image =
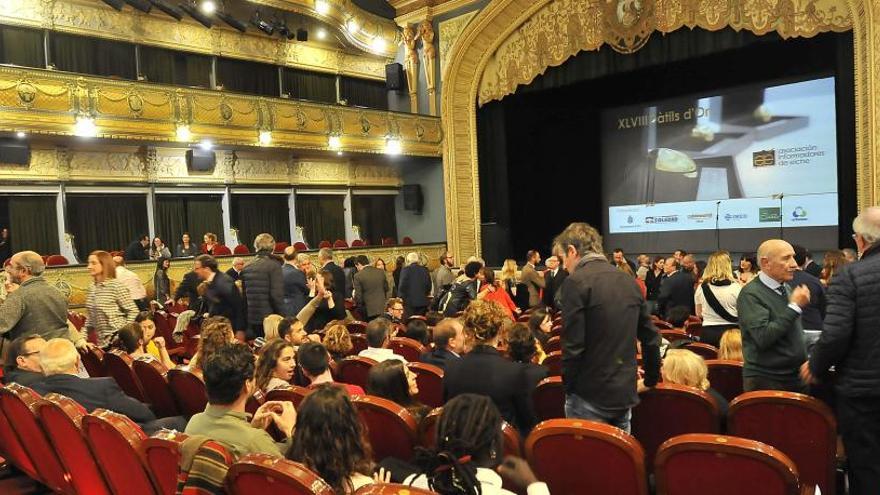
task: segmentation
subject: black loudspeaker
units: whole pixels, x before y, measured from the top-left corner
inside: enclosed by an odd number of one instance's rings
[[[402,90],[406,86],[405,77],[405,73],[403,67],[400,63],[392,63],[386,65],[386,90]]]
[[[31,154],[30,146],[26,141],[11,139],[2,139],[0,142],[0,163],[8,164],[29,165]]]
[[[296,32],[296,40],[300,42],[304,42],[308,41],[308,31],[305,29],[298,29]]]
[[[198,149],[191,149],[186,151],[186,161],[188,170],[194,172],[211,172],[214,170],[216,157],[214,151],[208,151],[196,148]]]
[[[421,214],[423,207],[423,198],[420,185],[416,184],[412,185],[403,185],[404,210],[413,211],[417,214]]]

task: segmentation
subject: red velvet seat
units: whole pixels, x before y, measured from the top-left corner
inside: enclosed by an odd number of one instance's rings
[[[565,418],[564,403],[565,405],[565,390],[560,376],[550,376],[538,383],[533,393],[533,404],[536,415],[541,421],[557,418]]]
[[[562,376],[562,351],[554,351],[547,354],[547,355],[542,363],[543,366],[547,367],[549,376]]]
[[[97,409],[82,419],[82,426],[85,437],[112,492],[127,495],[160,495],[154,486],[147,467],[139,454],[142,442],[148,437],[135,423],[123,415],[102,409]]]
[[[289,247],[289,243],[282,241],[278,242],[276,242],[273,252],[277,254],[283,253],[286,248]]]
[[[169,386],[177,404],[178,409],[183,416],[188,417],[204,411],[207,404],[207,395],[204,382],[191,372],[184,370],[174,369],[169,371],[167,375]]]
[[[702,322],[692,321],[688,321],[690,322],[686,323],[685,330],[692,338],[699,338],[702,333]]]
[[[232,255],[231,249],[227,246],[220,244],[215,245],[213,252],[213,256],[225,256]]]
[[[627,495],[648,495],[648,486],[644,462],[644,451],[639,443],[620,429],[605,424],[577,419],[553,419],[539,423],[526,439],[526,456],[537,478],[547,483],[551,494],[572,494],[585,493]]]
[[[438,423],[443,410],[442,407],[437,407],[428,413],[419,425],[418,434],[419,445],[428,448],[432,448],[436,447],[437,429]],[[518,431],[511,425],[506,422],[502,422],[502,434],[504,445],[504,450],[503,455],[511,455],[522,458],[521,437]]]
[[[59,254],[54,254],[56,255],[51,255],[47,257],[46,264],[48,266],[62,266],[70,264],[67,258]]]
[[[81,330],[85,323],[85,316],[80,313],[72,311],[68,311],[67,318],[70,321],[74,324],[74,326],[78,331]]]
[[[295,408],[298,408],[307,395],[311,392],[311,389],[304,387],[293,385],[290,388],[273,390],[268,393],[266,397],[266,401],[288,401],[292,402]]]
[[[345,240],[341,239],[338,239],[334,241],[333,246],[334,249],[340,249],[349,248],[348,244]]]
[[[333,495],[333,490],[316,474],[301,464],[286,459],[263,454],[250,454],[243,457],[231,466],[227,474],[225,485],[228,495],[244,495],[282,493],[286,495]]]
[[[392,337],[388,345],[388,348],[392,349],[395,353],[401,356],[409,362],[414,362],[418,361],[423,353],[428,350],[419,342],[413,339],[406,337]]]
[[[550,334],[553,338],[557,336],[561,337],[563,331],[563,327],[561,323],[557,324],[558,323],[553,323],[553,325],[551,328]]]
[[[401,244],[404,245],[412,245],[413,243],[413,239],[408,236],[406,236],[402,238]]]
[[[389,400],[373,396],[366,395],[364,396],[353,396],[352,400],[367,431],[372,448],[374,461],[379,461],[390,456],[400,459],[412,459],[416,443],[417,424],[413,416],[403,407]]]
[[[239,244],[234,247],[233,252],[234,255],[249,255],[250,253],[249,249],[246,245],[240,244]]]
[[[82,418],[87,415],[87,411],[75,401],[59,394],[49,393],[36,404],[36,414],[60,461],[68,473],[72,473],[70,480],[77,494],[110,495],[110,491],[92,453],[83,436],[81,429]]]
[[[338,362],[337,373],[338,381],[366,388],[367,378],[369,371],[377,362],[368,358],[356,356],[350,356]]]
[[[392,238],[388,237],[384,237],[386,238],[382,238],[381,243],[382,246],[395,245],[396,241]]]
[[[142,402],[148,402],[130,364],[133,361],[127,356],[123,357],[112,352],[107,352],[104,356],[103,362],[106,373],[114,379],[125,394]]]
[[[725,397],[728,401],[732,401],[734,398],[743,393],[743,363],[739,361],[725,360],[716,360],[706,360],[708,371],[708,379],[712,388]]]
[[[443,369],[431,364],[412,361],[408,364],[409,370],[416,374],[416,381],[418,386],[419,392],[417,396],[418,400],[427,405],[433,407],[440,407],[444,404],[443,391],[443,379],[444,373]]]
[[[308,250],[308,246],[303,242],[299,241],[294,243],[294,249],[298,252],[304,251]]]
[[[356,239],[352,241],[351,247],[364,247],[364,241],[360,239]]]
[[[803,483],[819,486],[823,495],[834,495],[836,491],[835,478],[837,443],[836,419],[830,408],[818,399],[806,395],[789,392],[773,391],[756,391],[742,394],[731,403],[728,416],[728,434],[759,441],[777,448],[794,461]]]
[[[327,240],[321,240],[318,246],[319,249],[330,248],[332,247],[331,243]]]
[[[354,320],[346,324],[346,326],[350,334],[359,334],[365,337],[365,331],[367,324],[366,322]]]
[[[516,322],[521,323],[528,323],[528,322],[530,318],[530,314],[524,314],[526,313],[519,315],[516,320]]]
[[[632,433],[644,448],[646,455],[646,464],[650,472],[655,452],[662,443],[675,436],[690,433],[718,433],[720,429],[719,407],[709,394],[696,388],[670,384],[661,383],[647,391],[640,394],[640,403],[632,409]]]
[[[660,329],[660,335],[671,343],[681,340],[690,339],[690,337],[684,330],[666,329]]]
[[[141,444],[141,451],[145,462],[148,467],[154,483],[158,488],[160,495],[175,495],[177,486],[179,467],[181,456],[179,448],[181,443],[188,438],[187,434],[169,430],[163,430],[144,440]]]
[[[548,354],[555,351],[561,351],[561,336],[552,336],[547,342],[547,343],[543,348],[544,352]]]
[[[361,487],[353,493],[356,495],[436,495],[436,492],[413,487],[408,485],[389,483],[372,483]]]
[[[4,413],[0,409],[0,455],[32,479],[39,479],[36,468],[28,454],[25,450],[12,425],[6,417]]]
[[[71,475],[61,463],[53,447],[45,433],[35,414],[37,404],[40,400],[40,396],[32,390],[16,383],[12,383],[4,387],[0,387],[0,409],[9,422],[28,456],[33,462],[40,480],[56,492],[73,495],[75,491],[70,479]]]
[[[729,436],[710,434],[687,434],[670,439],[661,446],[656,455],[655,481],[658,495],[796,495],[813,492],[802,491],[795,465],[788,457],[771,446],[755,441]]]
[[[100,349],[95,348],[86,350],[84,353],[80,353],[81,362],[88,373],[90,377],[101,377],[108,376],[104,368],[103,358],[104,354]]]
[[[718,355],[718,349],[715,347],[709,344],[697,342],[692,342],[684,346],[684,349],[687,349],[704,358],[704,360],[712,360],[717,359]]]
[[[674,328],[672,324],[658,318],[652,315],[652,320],[654,324],[660,331],[665,330],[670,330]]]
[[[180,414],[177,405],[166,378],[151,364],[137,360],[133,363],[132,368],[140,384],[145,396],[145,402],[149,403],[151,407],[158,417],[176,416]]]

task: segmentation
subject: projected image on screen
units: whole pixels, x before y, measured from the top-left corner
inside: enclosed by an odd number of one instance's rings
[[[836,120],[834,77],[787,84],[722,91],[716,96],[675,98],[652,103],[611,109],[603,112],[603,186],[607,215],[606,232],[612,236],[642,233],[713,230],[787,228],[800,229],[836,227],[838,221]]]

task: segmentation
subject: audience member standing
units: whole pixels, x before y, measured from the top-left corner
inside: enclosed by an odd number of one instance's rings
[[[740,259],[739,268],[735,274],[736,274],[739,281],[743,285],[749,282],[757,276],[758,272],[758,265],[756,257],[753,253],[742,254]]]
[[[124,253],[124,258],[128,261],[150,260],[149,251],[149,245],[150,243],[148,235],[142,235],[140,238],[132,242],[126,249]]]
[[[541,303],[540,290],[545,288],[545,279],[536,269],[537,264],[541,262],[540,254],[535,250],[531,250],[527,252],[526,263],[522,270],[521,277],[521,281],[526,285],[529,296],[529,307],[536,307]]]
[[[495,279],[494,270],[485,266],[480,269],[477,280],[481,283],[477,298],[484,300],[492,301],[499,305],[506,313],[511,320],[515,319],[515,315],[519,314],[521,311],[516,305],[503,288],[500,282]]]
[[[32,251],[23,251],[13,255],[6,269],[7,276],[12,285],[7,285],[7,290],[11,289],[5,301],[0,307],[0,334],[4,340],[2,348],[11,341],[23,336],[40,335],[46,340],[68,335],[67,316],[68,305],[66,296],[57,289],[48,284],[42,276],[45,269],[45,265],[40,255]]]
[[[105,251],[93,251],[88,258],[88,270],[94,281],[88,292],[86,299],[86,319],[84,327],[86,331],[93,330],[97,333],[99,347],[104,348],[108,346],[119,329],[126,324],[134,322],[138,312],[129,292],[115,277],[115,265],[110,254]]]
[[[197,273],[193,269],[184,275],[174,294],[173,298],[175,302],[180,303],[182,299],[186,298],[189,310],[194,310],[198,316],[203,312],[201,297],[198,292],[198,287],[200,283],[200,279]]]
[[[167,271],[170,269],[170,258],[160,258],[159,257],[154,275],[154,290],[155,292],[154,299],[164,304],[171,297],[170,288],[170,278]]]
[[[245,266],[245,262],[243,258],[239,257],[235,257],[232,261],[231,267],[225,272],[232,280],[236,282],[241,279],[241,273]]]
[[[358,271],[354,276],[354,298],[356,306],[358,307],[367,321],[369,321],[381,315],[384,310],[388,288],[385,273],[369,264],[369,261],[365,255],[358,255],[356,262],[356,267]]]
[[[853,222],[854,237],[861,257],[860,261],[842,268],[830,285],[827,295],[827,312],[822,333],[812,350],[810,360],[801,367],[801,376],[809,382],[827,377],[830,367],[836,368],[836,400],[838,428],[841,434],[849,465],[850,495],[875,495],[880,485],[880,390],[880,285],[880,207],[867,207]]]
[[[398,289],[399,285],[400,275],[405,262],[404,256],[398,256],[395,261],[395,266],[392,272],[392,276],[394,284],[392,290],[392,297],[399,297]]]
[[[327,284],[325,280],[325,286],[332,286],[332,296],[334,300],[334,304],[344,310],[345,306],[345,273],[343,269],[334,262],[334,254],[332,250],[328,248],[321,248],[318,253],[318,261],[320,266],[320,270],[329,272],[332,276],[332,284]]]
[[[660,374],[659,335],[651,321],[646,304],[637,286],[628,275],[608,264],[602,250],[602,239],[597,230],[585,223],[572,223],[554,239],[554,252],[562,253],[562,261],[569,274],[561,299],[565,331],[562,336],[563,366],[563,380],[566,391],[565,417],[587,419],[611,424],[629,432],[632,407],[638,404],[636,347],[632,344],[636,339],[640,340],[645,373],[644,385],[650,387],[656,384]]]
[[[263,335],[263,319],[270,314],[283,314],[283,300],[284,290],[283,286],[282,263],[280,258],[272,254],[275,246],[275,239],[269,233],[262,233],[256,236],[254,243],[256,255],[254,260],[242,270],[242,282],[247,312],[247,340]]]
[[[203,297],[206,303],[209,316],[222,316],[228,318],[234,330],[240,332],[246,331],[247,325],[247,319],[242,296],[231,277],[219,271],[216,259],[209,255],[200,255],[195,258],[193,272],[197,274],[200,280],[208,284],[207,289]]]
[[[737,300],[742,287],[736,280],[732,272],[732,261],[727,251],[719,251],[710,255],[703,276],[701,284],[696,290],[694,296],[695,314],[703,319],[700,341],[718,347],[723,334],[727,329],[738,327],[737,308]]]
[[[440,258],[440,265],[434,275],[434,298],[438,297],[441,291],[448,288],[455,281],[455,275],[452,270],[454,266],[454,257],[451,252],[445,251],[443,255]]]
[[[478,282],[477,277],[483,266],[479,261],[473,261],[466,264],[464,268],[464,273],[458,277],[451,287],[447,296],[439,302],[439,309],[446,317],[451,317],[464,310],[478,295]]]
[[[625,257],[624,251],[620,248],[616,248],[613,252],[613,257],[612,264],[616,266],[622,262],[625,262],[632,270],[634,277],[637,269],[635,263]]]
[[[125,266],[125,262],[123,256],[114,256],[113,260],[116,267],[116,277],[128,290],[135,304],[141,312],[148,310],[149,306],[146,293],[146,289],[137,274],[129,270]]]
[[[806,359],[806,355],[801,317],[802,308],[809,304],[810,292],[806,286],[800,286],[792,290],[786,283],[791,281],[797,268],[794,258],[794,251],[790,244],[782,240],[772,239],[761,244],[757,253],[760,272],[756,280],[743,287],[737,302],[738,317],[742,334],[744,362],[744,391],[765,390],[780,390],[804,393],[806,389],[798,376],[798,368]]]
[[[822,271],[822,266],[818,265],[812,258],[812,254],[807,250],[805,253],[805,258],[802,266],[803,271],[819,279]]]
[[[284,309],[283,316],[291,316],[295,317],[302,309],[306,305],[309,289],[307,284],[305,271],[311,264],[309,255],[305,253],[301,253],[297,254],[295,248],[288,246],[283,252],[284,264],[282,267],[282,271],[284,286]]]
[[[191,242],[191,237],[188,232],[184,232],[181,238],[181,242],[176,246],[175,253],[175,257],[193,257],[197,254],[198,250],[197,246]]]
[[[793,245],[794,255],[798,268],[794,273],[791,285],[796,286],[805,285],[810,291],[810,303],[803,308],[801,321],[803,325],[808,352],[814,342],[818,339],[823,327],[823,321],[825,317],[826,290],[818,278],[805,271],[803,267],[807,264],[808,252],[803,246]]]
[[[640,280],[645,281],[647,276],[648,271],[651,269],[651,258],[647,255],[642,254],[638,256],[637,261],[638,267],[636,271],[636,275]]]
[[[682,257],[681,264],[681,270],[686,273],[690,275],[692,279],[692,283],[695,285],[700,279],[700,273],[694,255],[688,254]]]
[[[560,292],[560,289],[568,274],[564,269],[560,267],[560,262],[558,257],[554,255],[547,258],[546,263],[547,270],[544,275],[545,281],[545,286],[542,299],[544,305],[554,309],[558,309],[557,300],[557,296]]]
[[[389,289],[387,293],[387,298],[391,298],[392,296],[394,285],[393,277],[391,272],[387,270],[387,266],[383,259],[379,258],[373,262],[373,266],[380,270],[385,274]],[[355,256],[353,262],[354,273],[351,274],[351,289],[348,296],[353,298],[353,277],[357,270],[355,264],[356,258]]]
[[[428,302],[428,298],[431,293],[432,284],[430,274],[427,268],[419,264],[419,255],[415,252],[409,252],[406,257],[406,266],[402,269],[400,277],[400,285],[398,289],[398,295],[404,302],[404,306],[405,310],[404,319],[414,315],[420,315],[424,316],[427,310]]]
[[[664,273],[665,258],[659,256],[654,258],[651,268],[646,274],[645,280],[646,290],[646,298],[653,303],[658,298]]]
[[[845,254],[839,250],[830,250],[825,253],[822,267],[819,279],[825,287],[830,286],[831,280],[842,267],[848,263]]]
[[[660,291],[657,297],[657,305],[655,309],[655,313],[664,318],[669,310],[674,307],[681,306],[687,307],[691,314],[695,312],[694,301],[694,281],[691,273],[682,271],[679,267],[679,262],[673,257],[669,257],[664,264],[664,268],[665,276],[661,283]]]

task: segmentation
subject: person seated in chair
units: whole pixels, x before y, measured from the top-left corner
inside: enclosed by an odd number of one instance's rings
[[[368,343],[368,348],[357,354],[361,357],[366,357],[379,362],[389,359],[398,359],[406,364],[406,359],[386,347],[390,341],[391,325],[387,319],[379,317],[369,322],[366,328],[366,335]]]
[[[429,342],[428,328],[426,322],[421,319],[411,319],[406,326],[405,337],[415,340],[424,346],[428,346]]]
[[[164,428],[168,429],[183,430],[186,425],[185,418],[178,416],[157,419],[149,406],[125,394],[113,378],[106,377],[96,378],[82,378],[78,375],[80,367],[80,356],[73,344],[67,338],[56,338],[48,341],[38,356],[45,378],[41,381],[33,384],[33,389],[40,394],[58,393],[76,401],[89,412],[99,408],[106,409],[126,416],[139,425],[149,435]]]
[[[420,358],[421,362],[437,366],[442,369],[446,368],[447,363],[460,359],[464,348],[464,342],[463,327],[460,320],[452,318],[447,318],[442,320],[435,326],[433,334],[434,348],[422,354]]]
[[[186,429],[188,435],[203,435],[227,445],[236,457],[252,453],[259,453],[280,456],[289,449],[297,414],[291,402],[268,401],[261,405],[251,419],[245,411],[246,402],[256,389],[254,376],[255,368],[254,355],[245,344],[227,344],[216,350],[203,364],[203,371],[208,400],[208,405],[204,412],[193,415]],[[273,422],[287,438],[284,442],[276,443],[264,429]]]
[[[728,402],[722,395],[710,387],[707,365],[702,357],[687,349],[669,349],[664,357],[661,369],[661,374],[664,383],[683,385],[696,388],[709,394],[719,407],[720,416],[723,425],[727,414]]]
[[[398,360],[387,360],[372,367],[368,373],[367,390],[370,395],[384,398],[392,401],[408,410],[415,419],[417,424],[430,412],[430,407],[420,402],[417,397],[419,392],[415,373],[409,370],[407,366]]]
[[[42,369],[39,360],[39,353],[46,346],[46,341],[39,335],[33,334],[16,338],[11,344],[6,359],[6,365],[4,369],[3,383],[7,384],[14,383],[29,387],[43,379]]]
[[[136,319],[135,323],[128,324],[121,328],[117,335],[118,346],[134,360],[139,360],[147,362],[156,361],[160,363],[167,369],[171,369],[176,366],[169,356],[163,336],[155,336],[156,327],[148,312],[143,312]]]
[[[335,383],[332,376],[330,368],[330,357],[328,352],[324,345],[314,342],[307,342],[300,346],[297,353],[297,358],[306,378],[310,381],[309,388],[314,388],[323,383]],[[349,395],[365,395],[364,390],[360,386],[351,384],[339,383],[340,386],[344,387]]]

